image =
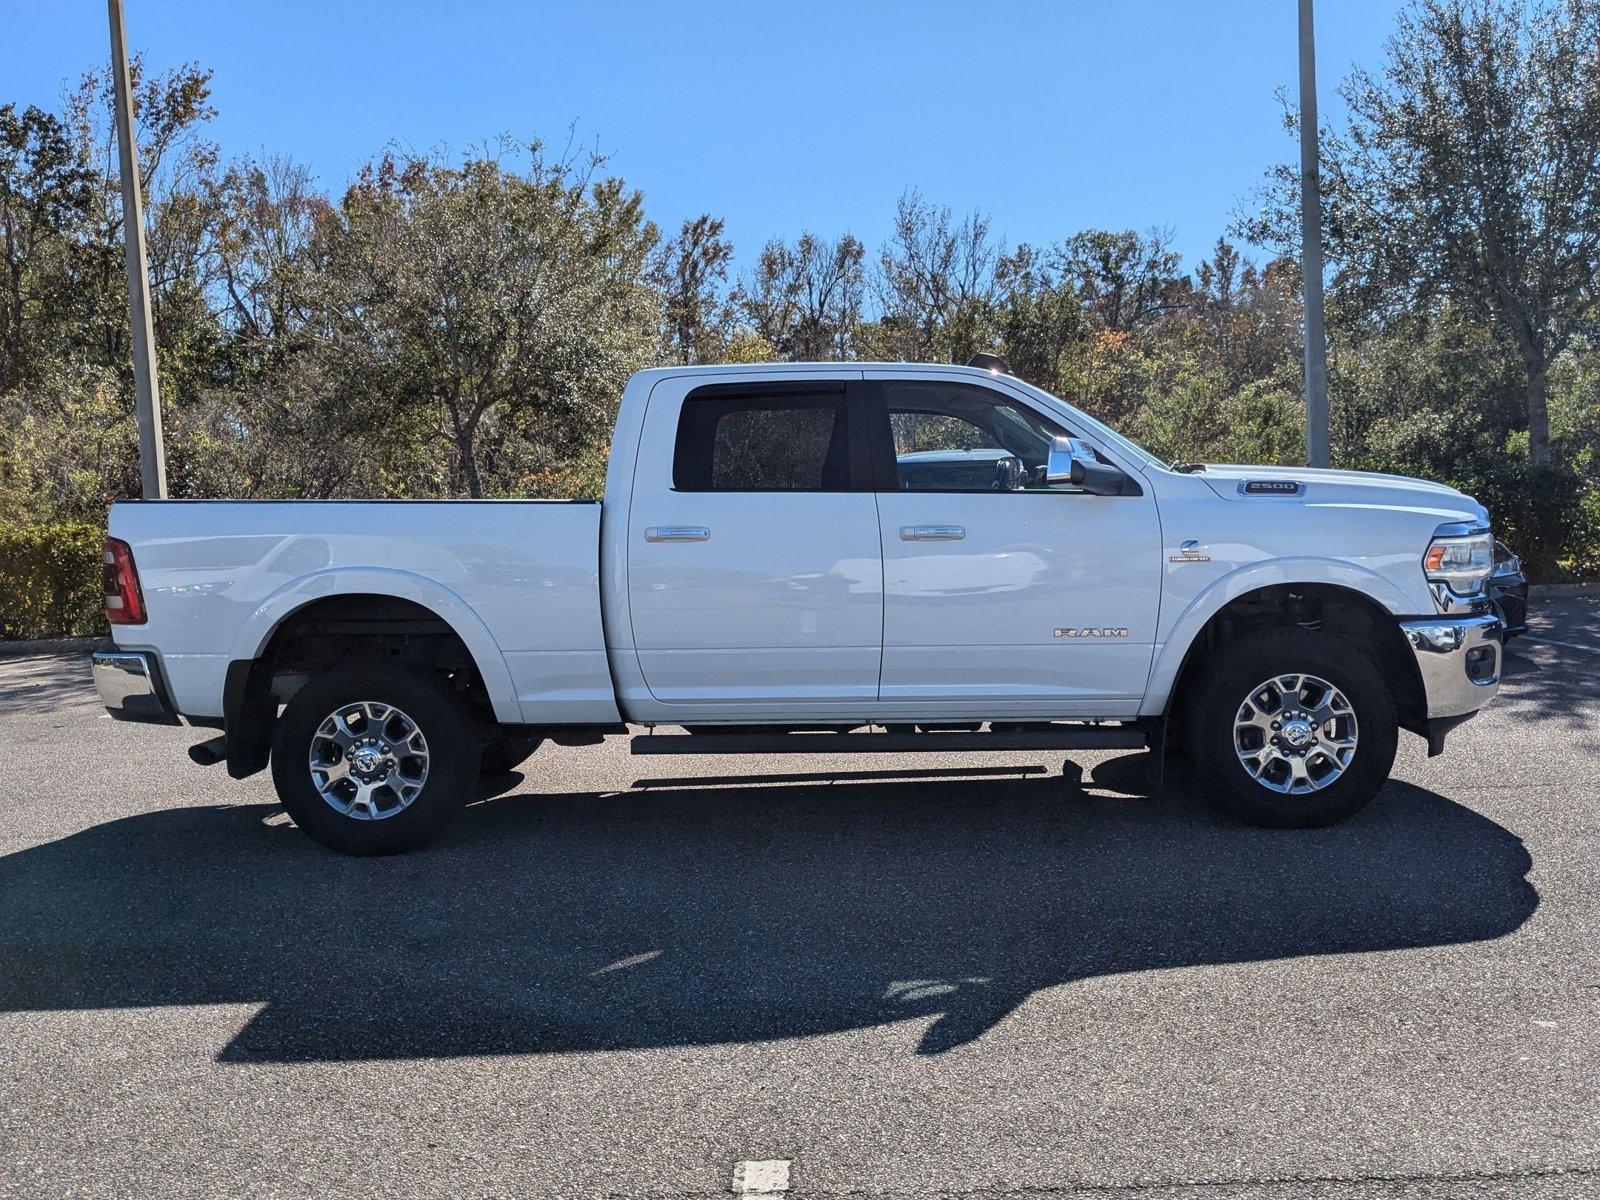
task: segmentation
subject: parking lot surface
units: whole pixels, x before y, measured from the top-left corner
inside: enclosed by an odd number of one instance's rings
[[[1141,755],[1084,755],[1082,784],[1046,755],[631,759],[623,738],[592,749],[547,748],[490,787],[431,848],[399,859],[342,859],[309,842],[276,808],[266,776],[235,782],[184,757],[206,731],[125,725],[103,718],[81,657],[0,660],[0,1196],[689,1196],[727,1194],[738,1162],[786,1161],[791,1196],[1137,1195],[1143,1197],[1600,1196],[1600,597],[1536,602],[1531,637],[1511,644],[1501,697],[1433,759],[1405,735],[1394,781],[1356,820],[1329,830],[1279,833],[1231,825],[1205,808],[1204,781],[1177,777],[1161,799],[1143,795]]]

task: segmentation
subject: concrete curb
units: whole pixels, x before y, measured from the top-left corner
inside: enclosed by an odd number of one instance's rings
[[[108,648],[112,645],[110,637],[79,637],[22,641],[0,641],[0,658],[20,657],[33,655],[69,653],[74,654],[87,654],[95,649]]]
[[[1600,582],[1580,582],[1563,584],[1538,584],[1530,585],[1529,592],[1530,599],[1549,599],[1580,596],[1600,596]]]

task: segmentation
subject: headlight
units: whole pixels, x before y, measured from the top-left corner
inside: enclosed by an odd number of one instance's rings
[[[1423,559],[1424,572],[1430,583],[1442,583],[1458,596],[1474,596],[1481,592],[1493,568],[1493,536],[1487,529],[1458,533],[1438,533],[1431,542]]]

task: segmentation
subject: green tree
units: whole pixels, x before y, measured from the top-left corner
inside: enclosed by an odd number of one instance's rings
[[[1001,345],[1014,372],[1048,391],[1065,393],[1072,361],[1081,355],[1092,323],[1076,287],[1052,261],[1053,256],[1024,243],[998,261],[996,271],[995,321],[1000,332]]]
[[[966,362],[974,353],[991,349],[996,340],[995,311],[999,250],[991,235],[990,220],[978,211],[956,221],[948,207],[931,205],[912,189],[899,197],[891,238],[879,254],[876,287],[881,314],[880,340],[888,359]]]
[[[61,115],[9,105],[0,109],[0,419],[0,520],[99,519],[107,494],[128,495],[137,485],[123,257],[120,186],[111,137],[111,97],[105,73],[91,72],[70,92]],[[208,299],[204,243],[209,225],[203,184],[215,156],[196,131],[210,116],[208,73],[192,65],[152,77],[137,59],[131,66],[140,158],[147,197],[159,369],[172,406],[180,407],[215,377],[224,341]]]
[[[725,350],[733,317],[725,293],[733,247],[723,236],[724,222],[705,213],[683,223],[679,235],[664,245],[654,268],[655,283],[663,298],[662,353],[685,365],[718,361]]]
[[[317,220],[331,206],[303,166],[278,155],[259,162],[248,158],[235,162],[209,186],[209,201],[215,220],[205,252],[212,258],[212,286],[229,330],[249,359],[255,361],[292,348],[310,320],[303,272]]]
[[[58,117],[31,106],[19,112],[14,104],[0,106],[0,250],[3,254],[0,302],[0,395],[18,386],[41,365],[41,347],[57,338],[71,304],[71,241],[92,210],[93,177],[82,162],[68,127]]]
[[[1074,234],[1054,250],[1062,273],[1074,282],[1088,310],[1107,330],[1132,331],[1147,329],[1181,305],[1187,292],[1187,281],[1181,272],[1180,257],[1170,249],[1170,233],[1158,229],[1142,236],[1130,230],[1117,232],[1094,229]]]
[[[733,302],[752,332],[782,358],[796,361],[845,360],[852,358],[862,318],[865,283],[863,243],[847,234],[832,242],[805,231],[793,245],[776,238],[766,243],[751,274],[737,286]]]
[[[1535,466],[1552,462],[1548,394],[1551,368],[1577,335],[1595,330],[1600,307],[1596,262],[1600,260],[1600,3],[1595,0],[1414,0],[1402,13],[1379,73],[1357,69],[1340,89],[1351,114],[1348,129],[1322,134],[1329,260],[1337,267],[1337,285],[1380,321],[1399,314],[1424,312],[1446,299],[1508,340],[1521,366],[1526,453]],[[1278,168],[1261,214],[1242,223],[1252,239],[1292,247],[1298,211],[1293,167]]]
[[[659,296],[648,286],[647,271],[658,233],[643,216],[641,196],[616,179],[596,179],[597,159],[578,164],[549,160],[535,143],[516,165],[488,152],[452,165],[436,156],[382,159],[364,169],[338,205],[321,213],[306,258],[303,283],[315,352],[336,384],[333,404],[348,398],[377,439],[405,431],[424,413],[452,451],[449,486],[476,498],[512,486],[518,473],[603,439],[623,382],[651,356],[660,319]]]

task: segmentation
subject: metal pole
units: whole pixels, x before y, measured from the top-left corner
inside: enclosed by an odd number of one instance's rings
[[[1301,177],[1302,275],[1304,310],[1304,355],[1308,466],[1325,467],[1331,466],[1326,366],[1326,342],[1323,295],[1323,261],[1313,13],[1313,0],[1299,0],[1299,66]]]
[[[166,478],[158,377],[155,362],[142,203],[130,91],[130,80],[121,0],[108,0],[116,122],[123,208],[125,258],[143,497],[156,500],[166,496]]]

